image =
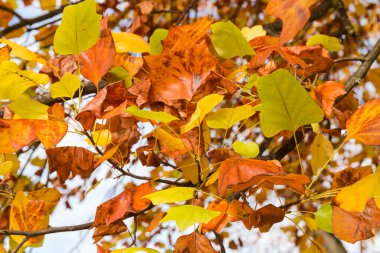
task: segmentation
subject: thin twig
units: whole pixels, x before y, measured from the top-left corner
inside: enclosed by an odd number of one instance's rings
[[[380,54],[380,40],[379,38],[377,42],[375,45],[365,57],[364,59],[365,59],[354,74],[348,80],[345,85],[345,89],[346,93],[340,96],[335,100],[335,104],[337,104],[355,87],[360,84],[362,80],[366,75],[374,61],[375,61]]]
[[[27,236],[23,238],[23,239],[18,245],[12,252],[13,253],[17,253],[27,241],[30,237],[31,236]]]
[[[337,63],[344,62],[353,61],[357,61],[364,62],[366,59],[363,57],[344,57],[346,58],[341,58],[334,60],[335,65]]]

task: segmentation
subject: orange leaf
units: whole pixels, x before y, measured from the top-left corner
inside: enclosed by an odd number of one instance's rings
[[[122,220],[120,220],[108,225],[108,226],[104,224],[105,225],[100,225],[96,227],[95,232],[94,230],[93,238],[95,242],[99,241],[103,236],[110,235],[119,234],[123,232],[128,230],[128,227],[124,224]]]
[[[109,159],[117,152],[119,147],[118,146],[118,145],[115,146],[107,150],[102,157],[101,157],[97,160],[96,161],[94,165],[94,168],[98,167],[100,164]]]
[[[190,253],[216,253],[216,252],[212,247],[210,242],[205,235],[201,235],[194,231],[193,233],[179,237],[176,242],[174,250],[174,253],[181,253],[185,252]]]
[[[355,139],[367,145],[380,145],[380,99],[376,99],[366,103],[362,106],[347,120],[346,125],[348,134],[347,135],[347,139]]]
[[[153,231],[160,223],[160,222],[163,217],[165,213],[161,212],[161,210],[159,210],[159,211],[155,213],[154,217],[151,221],[147,229],[148,234],[149,233]]]
[[[10,50],[11,50],[9,46],[7,45],[5,46],[0,48],[0,62],[5,60],[9,60],[10,58]]]
[[[141,198],[146,195],[155,191],[149,182],[138,186],[134,186],[125,190],[121,193],[115,197],[107,201],[100,205],[97,209],[94,223],[91,227],[97,227],[106,224],[107,226],[114,222],[122,220],[129,215],[137,213],[142,211],[149,207],[151,201],[147,199]]]
[[[256,185],[256,187],[250,192],[254,192],[259,188],[263,187],[272,189],[274,184],[275,185],[284,185],[288,187],[301,194],[303,194],[305,190],[305,185],[309,183],[310,183],[310,179],[308,176],[297,174],[290,173],[290,174],[283,175],[263,176],[258,176],[251,180],[252,185]]]
[[[111,253],[111,250],[100,245],[96,244],[97,249],[97,253]]]
[[[280,164],[276,161],[265,161],[252,159],[233,158],[225,160],[220,168],[218,187],[220,197],[223,196],[227,188],[227,187],[231,186],[235,192],[248,188],[251,186],[250,180],[254,179],[257,176],[264,175],[268,176],[281,174],[283,170]]]
[[[267,14],[274,16],[281,19],[283,24],[282,31],[280,37],[280,44],[283,44],[292,39],[305,25],[309,19],[310,15],[310,7],[316,4],[320,0],[271,0],[265,10]]]
[[[80,54],[80,60],[81,66],[80,70],[83,75],[97,86],[100,80],[108,71],[112,66],[116,55],[116,51],[114,42],[111,34],[111,30],[107,28],[108,17],[105,17],[101,22],[101,26],[102,28],[100,37],[96,44],[89,49],[85,51]]]
[[[95,153],[81,147],[59,147],[46,150],[48,161],[50,173],[56,171],[60,182],[64,183],[70,175],[71,172],[74,175],[79,175],[84,178],[88,178],[95,169],[94,164],[95,163],[94,159]]]
[[[334,233],[338,238],[343,240],[347,242],[354,243],[360,240],[365,240],[374,236],[372,231],[380,228],[380,210],[377,206],[373,198],[367,202],[365,210],[361,213],[355,212],[349,212],[337,206],[333,206],[332,213],[332,228]]]
[[[318,86],[315,91],[316,97],[321,104],[322,105],[322,109],[327,118],[329,118],[332,116],[332,112],[334,104],[336,98],[346,93],[344,89],[344,85],[340,83],[333,81],[328,81]]]
[[[0,119],[0,136],[2,137],[0,143],[0,153],[11,153],[15,152],[28,145],[32,142],[38,139],[40,140],[46,149],[51,148],[58,144],[65,135],[67,131],[68,127],[67,123],[61,120],[45,120],[23,119],[10,120]]]
[[[247,229],[251,229],[252,225],[250,225],[249,216],[253,211],[250,206],[244,203],[234,200],[232,202],[222,201],[217,200],[210,203],[207,208],[208,210],[219,211],[223,213],[206,224],[202,224],[202,232],[213,231],[220,233],[223,228],[230,222],[242,220]]]

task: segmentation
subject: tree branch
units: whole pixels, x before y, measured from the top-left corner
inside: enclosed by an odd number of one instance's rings
[[[94,222],[88,222],[90,223],[86,223],[77,225],[66,226],[56,227],[50,227],[46,229],[31,231],[11,230],[0,230],[0,235],[8,235],[6,236],[13,235],[22,235],[28,237],[32,237],[49,234],[65,232],[79,231],[80,230],[89,229],[93,223]]]
[[[24,18],[22,16],[12,9],[9,8],[3,5],[0,5],[0,10],[2,10],[10,13],[17,17],[19,20],[24,20]]]
[[[360,84],[362,80],[366,75],[371,66],[380,54],[380,38],[375,45],[371,50],[364,58],[364,60],[357,70],[349,79],[346,83],[345,86],[345,90],[347,93],[340,96],[335,100],[335,105],[339,103],[351,90],[359,84]]]
[[[341,19],[344,33],[350,36],[356,36],[356,35],[355,31],[347,14],[347,11],[342,0],[332,0],[334,7],[337,11],[340,18]]]
[[[16,30],[25,26],[27,26],[46,20],[62,13],[64,8],[67,6],[65,5],[66,6],[62,6],[59,8],[37,17],[29,19],[21,19],[20,22],[6,28],[1,31],[0,32],[0,37],[2,37]]]

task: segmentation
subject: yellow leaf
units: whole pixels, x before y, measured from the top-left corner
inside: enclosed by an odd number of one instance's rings
[[[151,200],[151,202],[155,205],[157,205],[165,203],[174,203],[183,201],[194,198],[194,191],[195,189],[191,187],[173,187],[171,188],[154,192],[144,196],[141,198],[146,198]]]
[[[48,120],[48,111],[49,107],[37,101],[32,99],[25,95],[21,95],[20,97],[15,100],[15,101],[8,105],[11,110],[16,114],[13,118],[14,119],[37,119]]]
[[[367,176],[363,178],[357,182],[349,186],[345,187],[337,194],[336,199],[336,203],[343,209],[349,212],[363,212],[366,206],[368,200],[373,197],[378,207],[380,208],[380,171],[375,173]]]
[[[30,200],[44,200],[45,202],[44,208],[46,213],[47,214],[51,214],[58,203],[60,199],[61,195],[59,191],[53,188],[46,188],[41,190],[33,191],[28,193],[27,198]]]
[[[137,106],[131,106],[126,109],[126,112],[132,115],[136,116],[140,118],[152,120],[165,123],[165,124],[170,123],[170,122],[175,120],[179,120],[178,118],[168,113],[164,112],[160,112],[144,110],[140,110]]]
[[[259,146],[254,142],[249,142],[245,143],[238,140],[237,140],[233,143],[233,147],[234,151],[243,156],[247,158],[252,158],[256,157],[259,153]]]
[[[101,130],[93,131],[91,134],[93,139],[95,142],[97,146],[105,147],[112,142],[112,133],[107,129],[103,129]],[[92,145],[91,141],[88,138],[87,140],[88,144]]]
[[[239,122],[252,116],[257,111],[257,107],[253,107],[249,105],[238,106],[240,107],[230,108],[222,108],[218,110],[214,113],[207,117],[206,123],[210,128],[214,128],[229,129],[235,124]]]
[[[110,149],[107,150],[102,157],[101,157],[97,160],[96,161],[94,165],[95,169],[97,167],[105,161],[109,159],[118,151],[119,145],[116,145]]]
[[[213,219],[221,214],[221,212],[215,211],[207,210],[201,207],[190,205],[183,205],[181,206],[177,206],[173,207],[168,210],[166,216],[159,222],[166,222],[171,220],[175,221],[180,231],[184,231],[189,227],[197,223],[206,223]]]
[[[81,85],[80,78],[76,75],[68,73],[65,73],[65,74],[61,79],[60,81],[53,84],[50,87],[51,94],[52,98],[56,98],[60,97],[67,98],[72,98]]]
[[[20,58],[24,60],[31,61],[36,61],[42,64],[46,64],[46,60],[45,60],[37,55],[37,54],[31,51],[23,46],[9,40],[5,39],[0,39],[0,43],[2,43],[6,44],[10,47],[12,48],[11,55]]]
[[[189,122],[185,125],[181,127],[181,134],[185,133],[189,131],[193,128],[200,125],[200,124],[206,115],[213,110],[216,105],[220,103],[223,99],[222,95],[215,94],[211,94],[211,95],[206,96],[201,99],[197,102],[197,106],[195,111],[192,115]]]
[[[100,25],[101,15],[96,14],[96,4],[95,0],[85,0],[85,1],[65,7],[63,12],[62,21],[55,34],[54,41],[54,50],[59,54],[63,55],[74,54],[78,54],[92,47],[98,40],[100,33]]]
[[[6,163],[3,168],[4,169],[0,169],[0,175],[4,175],[8,172],[12,172],[14,174],[16,174],[16,172],[20,167],[20,163],[16,154],[0,154],[0,164]],[[11,168],[7,171],[8,162],[10,162],[12,164]],[[0,166],[1,168],[1,164]]]
[[[31,200],[26,197],[22,191],[18,191],[15,197],[12,202],[10,214],[10,219],[9,228],[14,230],[29,231],[44,229],[48,227],[49,217],[45,213],[45,200]],[[42,245],[44,237],[43,236],[31,237],[22,247],[32,246],[37,247]],[[25,236],[19,235],[11,235],[11,238],[18,244],[22,241]]]
[[[249,41],[257,37],[264,36],[266,35],[266,32],[261,25],[256,25],[251,28],[247,27],[243,27],[241,30],[242,33],[245,38]]]
[[[6,161],[2,163],[0,163],[0,174],[1,176],[5,176],[7,173],[12,171],[13,164],[14,163],[10,161]]]
[[[16,63],[9,61],[2,61],[0,64],[0,99],[5,99],[14,100],[18,98],[25,90],[31,87],[36,86],[40,84],[47,84],[49,81],[49,77],[43,74],[39,74],[29,70],[20,70]]]
[[[139,53],[150,52],[150,48],[148,44],[143,38],[138,35],[132,33],[126,32],[122,32],[118,33],[112,32],[112,36],[114,40],[117,53],[128,53],[126,52]]]
[[[318,133],[315,138],[311,147],[311,155],[312,153],[311,163],[312,169],[314,174],[316,174],[320,168],[324,165],[329,158],[333,155],[334,151],[333,147],[331,143],[322,133]]]
[[[182,153],[182,152],[185,148],[184,144],[181,139],[175,137],[164,130],[160,128],[155,130],[154,131],[152,134],[154,137],[161,141],[162,146],[163,146],[168,149],[168,151],[169,153],[178,151],[178,152]]]

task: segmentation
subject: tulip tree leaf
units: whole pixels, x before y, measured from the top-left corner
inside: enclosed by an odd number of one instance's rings
[[[49,77],[44,74],[39,74],[29,70],[20,70],[16,63],[9,61],[2,61],[0,64],[0,99],[5,99],[14,100],[18,98],[24,91],[31,87],[36,86],[40,84],[47,84],[49,81]]]
[[[328,51],[333,52],[337,52],[341,50],[343,48],[338,38],[326,35],[320,34],[316,34],[318,35],[313,35],[313,36],[309,38],[306,44],[307,46],[311,46],[315,45],[320,44],[328,50]]]
[[[165,203],[174,203],[183,201],[194,198],[194,190],[196,189],[189,187],[174,187],[167,189],[163,190],[154,192],[144,196],[143,198],[146,198],[151,200],[154,205],[157,205]]]
[[[162,40],[163,40],[167,37],[168,33],[168,31],[167,29],[157,28],[153,33],[150,38],[150,42],[149,47],[150,45],[150,51],[152,55],[157,54],[161,54],[161,53],[163,49],[162,44]]]
[[[141,110],[136,106],[131,106],[126,109],[126,112],[137,117],[147,119],[165,123],[166,124],[170,122],[175,120],[179,120],[178,118],[168,113],[164,112],[149,111],[145,110]]]
[[[95,0],[85,0],[83,2],[65,7],[63,12],[62,21],[55,34],[54,41],[54,50],[59,54],[63,55],[74,54],[78,54],[92,47],[98,40],[100,33],[100,25],[101,15],[96,14],[96,4]]]
[[[81,85],[81,83],[78,76],[68,73],[66,73],[61,79],[60,81],[55,83],[51,85],[50,89],[52,98],[53,98],[64,97],[62,98],[68,97],[72,98]]]
[[[255,53],[242,33],[230,20],[226,22],[222,21],[221,22],[217,22],[211,25],[212,34],[211,39],[213,46],[220,57],[226,59],[232,58],[237,56],[254,55]]]
[[[319,227],[323,230],[330,233],[333,233],[332,226],[331,221],[332,223],[332,209],[331,205],[327,204],[324,204],[320,206],[320,208],[313,214],[315,215],[315,219]]]
[[[217,211],[207,210],[201,207],[190,205],[183,205],[181,206],[177,206],[173,207],[168,210],[166,216],[159,222],[166,222],[171,220],[175,221],[180,231],[184,231],[189,227],[197,223],[207,223],[212,219],[220,215],[221,213]]]
[[[238,140],[237,140],[233,143],[233,147],[234,151],[243,156],[247,158],[252,158],[256,157],[259,153],[259,146],[254,142],[249,142],[245,143]]]
[[[20,118],[27,119],[40,119],[47,120],[48,118],[48,109],[49,107],[41,103],[36,100],[32,99],[25,95],[20,96],[20,97],[10,104],[8,106],[15,114],[14,119]]]
[[[208,116],[207,120],[206,121],[207,125],[211,128],[215,128],[228,129],[232,127],[232,126],[240,121],[248,118],[252,116],[257,110],[256,108],[249,105],[238,106],[240,107],[230,108],[222,108],[218,110],[214,113]]]
[[[320,107],[316,104],[308,93],[294,77],[291,73],[284,69],[280,69],[273,72],[273,73],[259,79],[257,86],[262,105],[260,118],[262,131],[266,137],[271,137],[283,130],[289,130],[294,132],[301,126],[322,121],[323,119],[323,113]]]

